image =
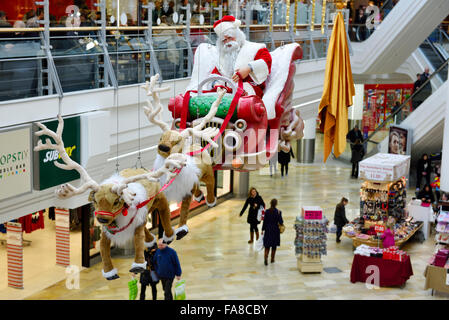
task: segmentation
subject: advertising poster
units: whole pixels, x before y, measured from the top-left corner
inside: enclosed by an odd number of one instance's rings
[[[389,136],[388,153],[402,155],[410,154],[410,150],[408,150],[408,143],[409,133],[407,129],[402,128],[394,126],[391,126],[390,129]]]

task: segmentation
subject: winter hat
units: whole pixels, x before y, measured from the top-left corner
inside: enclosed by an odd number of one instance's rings
[[[215,22],[213,26],[215,33],[220,37],[222,37],[225,32],[230,29],[236,29],[241,25],[241,21],[232,16],[224,16],[223,18]]]

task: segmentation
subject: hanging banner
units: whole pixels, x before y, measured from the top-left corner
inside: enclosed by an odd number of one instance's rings
[[[22,225],[19,223],[7,222],[7,255],[8,277],[8,286],[14,288],[23,289],[23,250]]]
[[[6,199],[23,194],[28,193],[32,191],[31,184],[32,184],[31,175],[31,126],[26,126],[24,127],[2,131],[0,133],[0,201]]]
[[[70,265],[70,215],[69,210],[56,208],[55,211],[56,237],[56,264],[62,266],[66,267]]]
[[[37,190],[42,190],[81,178],[79,174],[76,170],[64,170],[57,167],[53,164],[54,160],[63,163],[57,150],[43,150],[38,152],[33,152],[34,162],[33,161],[34,189]],[[62,136],[67,153],[71,159],[80,164],[81,155],[80,136],[80,117],[64,118],[64,128]],[[41,122],[50,129],[56,132],[58,124],[58,120],[52,120],[54,121]],[[37,145],[38,138],[44,143],[48,137],[53,144],[55,142],[46,135],[39,137],[34,136],[34,145]],[[39,131],[39,127],[35,124],[33,128],[33,133]]]

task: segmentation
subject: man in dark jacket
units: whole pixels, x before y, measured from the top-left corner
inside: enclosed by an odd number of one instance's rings
[[[346,139],[350,141],[351,142],[351,146],[358,140],[363,141],[363,137],[362,133],[359,129],[357,125],[355,125],[353,129],[349,131],[346,137]]]
[[[173,282],[175,277],[180,281],[182,272],[179,260],[177,254],[175,250],[167,246],[163,241],[163,239],[159,239],[158,244],[158,248],[154,255],[153,262],[156,266],[156,273],[160,280],[161,280],[164,292],[165,300],[173,300],[173,296],[171,291]]]
[[[336,235],[336,242],[339,243],[341,242],[340,238],[342,234],[342,230],[343,226],[347,224],[349,222],[346,217],[345,212],[345,207],[349,200],[343,197],[340,202],[341,203],[337,204],[334,216],[334,224],[335,224],[337,228]]]
[[[359,139],[357,139],[355,143],[352,147],[351,154],[352,169],[352,173],[351,177],[358,178],[359,166],[359,162],[362,161],[365,154],[364,146],[363,145]]]

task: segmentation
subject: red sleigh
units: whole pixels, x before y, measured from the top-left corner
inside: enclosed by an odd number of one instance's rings
[[[214,163],[214,169],[219,170],[231,169],[241,171],[251,171],[264,167],[269,159],[277,153],[279,140],[285,138],[284,132],[295,130],[301,132],[295,132],[295,139],[302,137],[303,124],[301,118],[298,119],[299,113],[292,108],[292,99],[294,88],[294,78],[296,71],[295,61],[302,59],[302,49],[298,44],[294,43],[278,48],[272,52],[272,71],[266,82],[263,98],[253,95],[240,97],[232,118],[228,123],[224,123],[223,117],[214,117],[208,125],[220,128],[225,124],[226,128],[218,141],[219,149],[210,148],[208,149]],[[202,119],[199,115],[188,111],[189,98],[182,94],[170,99],[169,110],[174,118],[173,127],[178,129],[183,126],[182,121],[183,114],[186,127],[193,127]],[[198,95],[204,94],[202,89],[204,85],[216,80],[226,81],[232,88],[234,84],[228,79],[214,74],[203,80],[198,86]],[[237,88],[233,87],[232,97],[236,94]],[[201,142],[204,147],[206,142]]]

